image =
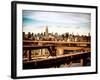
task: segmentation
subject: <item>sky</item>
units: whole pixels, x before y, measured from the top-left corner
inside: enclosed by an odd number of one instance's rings
[[[90,33],[91,27],[91,14],[89,13],[83,13],[67,12],[58,12],[42,11],[27,10],[23,10],[22,19],[23,17],[22,21],[23,19],[23,32],[27,32],[25,33],[29,32],[38,33],[43,33],[45,31],[45,27],[48,26],[48,29],[49,33],[53,33],[51,32],[55,33],[57,32],[58,34],[62,34],[67,32],[77,34],[84,35],[88,35],[86,34]]]

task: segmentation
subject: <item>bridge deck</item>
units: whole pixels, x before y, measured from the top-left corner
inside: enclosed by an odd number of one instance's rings
[[[23,64],[23,69],[31,69],[44,68],[57,67],[58,67],[62,64],[67,64],[70,68],[70,66],[72,63],[72,61],[79,60],[80,61],[80,65],[82,66],[86,66],[87,62],[88,63],[87,59],[88,61],[88,57],[90,57],[90,52],[86,52],[82,53],[76,53],[72,54],[74,53],[70,54],[63,55],[61,56],[62,55],[59,56],[51,57],[43,59],[32,60],[30,61],[25,61]]]
[[[27,50],[32,49],[38,49],[42,48],[40,49],[52,47],[52,45],[44,45],[46,46],[38,45],[33,45],[35,46],[31,45],[33,46],[28,45],[24,45],[23,48],[23,49]],[[90,48],[86,47],[61,47],[60,45],[60,49],[63,48],[61,49],[70,50],[86,50],[90,51]],[[59,48],[58,46],[57,48]]]
[[[90,44],[92,42],[72,42],[60,41],[39,41],[27,40],[23,40],[23,42],[30,43],[52,43],[57,44],[55,43],[62,44]]]
[[[63,58],[67,57],[65,58],[75,56],[81,56],[82,58],[82,55],[90,55],[90,52],[84,52],[80,53],[81,52],[77,53],[73,53],[62,55],[55,56],[46,58],[34,60],[24,62],[27,63],[31,63],[32,62],[45,61],[55,59],[55,60],[58,59]]]
[[[78,59],[78,61],[79,59],[82,66],[86,64],[87,60],[87,57],[90,57],[91,59],[90,55],[91,57],[90,50],[91,52],[90,48],[91,50],[90,46],[87,45],[90,45],[90,42],[72,42],[58,41],[37,41],[25,40],[23,42],[28,44],[26,46],[24,43],[23,48],[25,50],[29,50],[28,61],[23,61],[23,68],[26,69],[42,68],[43,68],[55,66],[58,66],[65,63],[69,64],[70,63],[73,61]],[[36,59],[32,60],[34,59],[31,59],[31,50],[36,49],[44,49],[42,48],[47,48],[51,54],[51,56],[47,57],[49,58]],[[60,46],[60,49],[63,48],[63,50],[74,50],[72,51],[76,50],[80,50],[81,52],[81,49],[85,51],[89,51],[88,52],[84,52],[74,53],[66,54],[58,56],[59,55],[55,56],[52,56],[52,54],[54,54],[52,51],[52,50],[54,46],[57,50]],[[66,44],[64,45],[69,44],[74,44],[77,46],[70,46],[58,45],[57,47],[57,44]],[[78,46],[78,44],[83,45],[84,45],[84,44],[88,46]],[[35,43],[38,45],[34,45],[30,43]],[[41,44],[38,44],[39,43]]]

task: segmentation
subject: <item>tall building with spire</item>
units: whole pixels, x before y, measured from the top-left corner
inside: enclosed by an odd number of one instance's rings
[[[45,31],[45,35],[47,39],[48,36],[48,26],[46,24]]]

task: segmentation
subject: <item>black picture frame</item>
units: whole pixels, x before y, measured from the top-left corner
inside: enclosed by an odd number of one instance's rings
[[[98,40],[97,42],[98,28],[97,29],[98,20],[98,10],[97,6],[82,5],[76,5],[68,4],[64,4],[50,3],[35,2],[31,2],[17,1],[12,1],[11,4],[11,78],[15,79],[26,78],[31,78],[42,77],[46,77],[61,76],[75,75],[79,75],[92,74],[97,74],[98,72],[98,54],[97,50],[98,52],[98,46],[97,48],[98,42],[97,44]],[[31,5],[43,5],[52,6],[67,7],[71,7],[75,8],[73,7],[80,8],[84,8],[95,9],[96,10],[95,15],[96,13],[95,18],[96,16],[95,22],[96,20],[95,24],[96,22],[95,29],[96,30],[95,33],[96,31],[95,36],[96,34],[95,39],[95,48],[96,58],[95,67],[95,71],[91,72],[87,72],[73,73],[54,74],[46,75],[36,75],[34,76],[33,74],[29,76],[17,76],[17,36],[18,38],[17,31],[17,24],[18,26],[17,21],[17,6],[18,4]]]

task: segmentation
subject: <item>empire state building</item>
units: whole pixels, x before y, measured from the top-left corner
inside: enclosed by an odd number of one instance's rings
[[[45,29],[45,35],[47,39],[48,36],[48,26],[46,26]]]

